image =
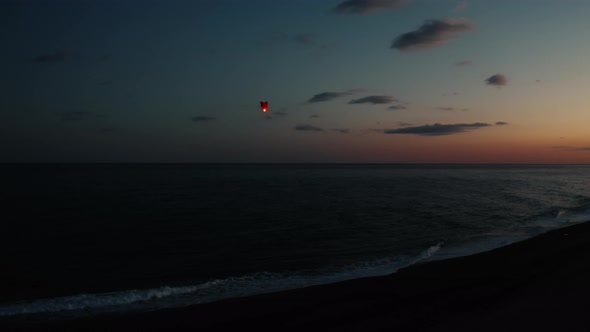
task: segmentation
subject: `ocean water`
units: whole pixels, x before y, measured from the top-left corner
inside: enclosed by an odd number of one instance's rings
[[[102,314],[183,306],[234,297],[335,282],[349,279],[388,274],[415,263],[470,254],[491,249],[534,236],[551,229],[590,220],[590,165],[410,165],[270,164],[219,165],[173,164],[28,164],[0,166],[2,183],[0,194],[3,210],[1,220],[0,245],[2,273],[0,277],[0,319],[65,319]]]

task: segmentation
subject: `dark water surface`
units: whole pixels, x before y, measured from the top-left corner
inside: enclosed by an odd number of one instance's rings
[[[26,313],[73,315],[118,311],[143,310],[211,301],[224,298],[394,272],[399,268],[428,257],[434,259],[466,254],[513,242],[568,223],[586,221],[590,204],[590,166],[498,165],[296,165],[97,164],[17,164],[0,166],[2,183],[0,194],[3,209],[0,238],[2,271],[0,291],[0,319]]]

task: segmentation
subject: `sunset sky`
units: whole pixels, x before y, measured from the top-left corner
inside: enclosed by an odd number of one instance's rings
[[[2,97],[0,101],[0,162],[313,162],[382,163],[413,162],[460,163],[590,163],[590,0],[281,0],[169,0],[0,0],[0,65]],[[269,111],[262,114],[259,101],[269,101]]]

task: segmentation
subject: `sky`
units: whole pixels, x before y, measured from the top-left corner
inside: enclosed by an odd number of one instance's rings
[[[590,163],[590,53],[589,0],[113,0],[0,0],[0,90],[0,162],[350,163]],[[262,113],[259,101],[268,101],[268,112]]]

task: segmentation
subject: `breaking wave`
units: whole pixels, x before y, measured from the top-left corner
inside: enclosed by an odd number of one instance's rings
[[[151,289],[139,290],[129,290],[117,292],[94,294],[84,294],[16,303],[10,305],[0,306],[0,316],[9,316],[39,314],[54,314],[59,313],[61,318],[86,316],[98,314],[132,311],[144,311],[206,303],[224,299],[254,295],[330,283],[359,278],[386,275],[429,258],[441,248],[440,243],[425,250],[418,255],[413,257],[386,258],[347,266],[336,271],[317,275],[295,274],[286,274],[263,272],[245,276],[214,280],[202,284],[176,287],[166,286]]]

